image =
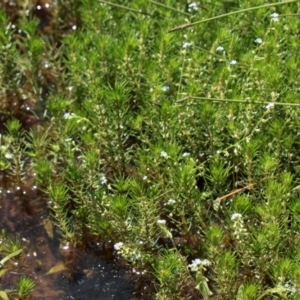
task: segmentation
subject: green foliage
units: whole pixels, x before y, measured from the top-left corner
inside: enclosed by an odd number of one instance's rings
[[[0,236],[0,279],[5,273],[9,271],[9,267],[6,268],[10,260],[15,260],[19,258],[23,251],[23,247],[22,242],[19,236],[8,236],[3,229]],[[22,275],[17,285],[16,290],[6,289],[2,289],[0,284],[0,297],[4,299],[9,299],[8,294],[18,294],[18,299],[24,299],[32,292],[34,285],[32,280]]]
[[[257,284],[250,282],[244,285],[241,285],[238,290],[236,299],[239,300],[252,300],[257,299],[257,296],[258,288]]]
[[[25,142],[24,131],[22,130],[20,122],[16,119],[12,119],[6,123],[6,127],[9,134],[4,138],[4,144],[1,152],[0,157],[2,157],[3,170],[9,169],[10,173],[14,176],[15,184],[20,187],[20,186],[25,180],[26,171],[25,168],[25,160],[27,155],[25,149],[24,150]]]
[[[187,272],[183,258],[177,252],[173,250],[168,250],[170,251],[165,251],[161,253],[161,255],[156,262],[154,266],[154,275],[158,281],[158,291],[157,296],[156,294],[157,299],[167,299],[167,297],[173,297],[173,299],[182,299],[182,290],[177,288],[179,287],[183,288],[182,282],[183,283],[187,275]]]
[[[16,288],[18,296],[18,299],[26,299],[32,292],[34,288],[34,281],[30,278],[25,276],[21,276],[19,280]]]
[[[57,1],[54,6],[51,35],[46,37],[37,31],[38,19],[21,17],[18,24],[23,34],[15,33],[4,12],[0,11],[0,68],[1,92],[0,109],[6,125],[0,138],[0,170],[10,172],[19,184],[26,182],[26,174],[31,175],[48,203],[62,238],[74,244],[81,242],[87,232],[107,244],[114,243],[115,253],[142,274],[149,273],[155,282],[157,299],[210,298],[213,294],[222,299],[297,299],[299,295],[299,274],[298,261],[300,256],[299,213],[299,81],[299,49],[297,41],[299,30],[299,5],[295,0],[263,5],[258,1],[207,1],[202,4],[188,4],[184,1],[103,1],[85,0],[81,1]],[[38,123],[29,131],[24,129],[28,118]],[[30,281],[21,283],[30,290]],[[70,16],[62,17],[70,9]],[[76,30],[71,26],[76,21]]]

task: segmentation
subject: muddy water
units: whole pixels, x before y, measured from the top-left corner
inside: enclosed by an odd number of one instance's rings
[[[142,296],[138,298],[134,290],[134,284],[135,280],[126,269],[119,266],[113,261],[112,250],[108,254],[99,243],[90,243],[91,247],[83,247],[76,249],[72,249],[66,244],[61,243],[49,214],[46,201],[41,193],[30,182],[19,187],[14,185],[12,178],[0,172],[0,229],[5,229],[9,235],[19,234],[23,241],[24,249],[23,254],[17,263],[7,262],[4,267],[9,269],[0,280],[2,288],[12,288],[23,273],[35,280],[35,288],[29,299],[38,300],[63,299],[89,300],[98,299],[104,300],[115,299],[121,300],[138,299],[147,299]]]

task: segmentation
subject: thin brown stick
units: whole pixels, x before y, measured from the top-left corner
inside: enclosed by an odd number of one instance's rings
[[[221,202],[221,201],[230,197],[236,194],[244,191],[248,189],[252,189],[257,183],[253,183],[251,184],[250,184],[244,187],[233,191],[221,197],[218,197],[218,198],[213,201],[215,202]]]
[[[162,3],[156,2],[158,1],[149,0],[149,2],[153,3],[153,4],[161,6],[170,10],[172,10],[178,13],[183,14],[189,16],[193,16],[190,14],[185,12],[174,8],[170,6],[166,5]]]
[[[194,23],[189,23],[191,24],[184,24],[169,30],[168,33],[175,32],[173,31],[178,31],[189,27],[194,25],[192,24]]]
[[[265,178],[261,180],[260,181],[255,183],[249,184],[248,185],[244,187],[233,191],[223,196],[219,197],[213,201],[216,203],[217,202],[221,202],[221,201],[230,197],[243,191],[252,189],[254,186],[268,179],[274,178],[274,176],[270,176],[270,177]]]
[[[187,96],[185,97],[175,101],[177,103],[183,102],[189,99],[190,97],[191,96]]]

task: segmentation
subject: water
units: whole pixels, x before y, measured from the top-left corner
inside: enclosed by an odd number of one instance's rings
[[[148,297],[141,295],[138,298],[134,287],[136,279],[132,273],[127,269],[118,265],[113,255],[114,250],[92,240],[85,240],[81,246],[73,249],[67,244],[62,244],[56,231],[48,211],[46,200],[43,196],[30,181],[21,186],[15,186],[12,177],[0,172],[0,228],[6,230],[9,235],[19,235],[23,242],[24,248],[23,254],[17,264],[10,262],[5,264],[7,271],[0,281],[2,288],[12,288],[23,273],[35,281],[35,289],[29,298],[34,300],[67,299],[86,300],[99,299],[103,300],[114,299],[122,300],[137,299],[144,299]]]

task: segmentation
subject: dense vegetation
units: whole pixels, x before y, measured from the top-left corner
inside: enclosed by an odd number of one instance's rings
[[[300,299],[299,168],[300,155],[299,125],[300,109],[299,56],[299,2],[290,1],[267,4],[261,0],[210,1],[192,2],[169,0],[160,2],[143,0],[119,1],[69,0],[37,5],[23,4],[16,7],[11,15],[9,4],[4,1],[0,16],[0,77],[1,81],[0,114],[1,126],[0,169],[14,174],[15,182],[20,185],[33,175],[39,190],[44,193],[62,239],[75,247],[87,236],[93,241],[103,241],[140,275],[150,277],[155,287],[155,299]]]

